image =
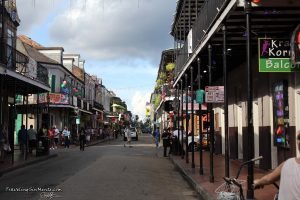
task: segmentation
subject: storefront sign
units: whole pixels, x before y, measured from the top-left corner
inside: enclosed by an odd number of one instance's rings
[[[208,103],[224,103],[224,86],[206,86],[205,89],[205,102]]]
[[[281,147],[288,148],[290,147],[289,136],[288,129],[289,131],[289,117],[288,96],[288,86],[287,81],[282,81],[275,83],[273,87],[273,105],[274,133],[274,145]]]
[[[69,99],[67,95],[58,93],[49,93],[50,101],[51,104],[69,104],[69,100],[68,102]]]
[[[279,39],[263,38],[259,38],[258,40],[259,46],[258,44],[259,51],[258,49],[259,71],[260,72],[287,72],[300,71],[300,66],[294,65],[291,64],[291,58],[290,43],[289,39]]]

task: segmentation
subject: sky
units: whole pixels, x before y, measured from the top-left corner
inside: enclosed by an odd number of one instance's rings
[[[101,78],[106,88],[115,92],[118,97],[125,101],[130,111],[134,114],[139,115],[140,119],[145,118],[146,102],[150,100],[150,96],[154,89],[157,73],[161,58],[161,51],[174,47],[174,42],[169,33],[170,33],[176,7],[176,0],[16,0],[18,12],[21,22],[18,28],[18,34],[26,35],[42,45],[48,47],[63,47],[65,53],[77,53],[81,55],[81,59],[85,59],[85,71],[90,74]]]

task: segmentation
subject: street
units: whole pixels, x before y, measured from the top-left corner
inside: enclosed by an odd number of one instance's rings
[[[83,151],[79,151],[79,147],[70,149],[59,149],[58,156],[43,162],[14,171],[5,175],[0,178],[0,199],[51,199],[55,198],[77,200],[90,199],[130,200],[134,199],[138,200],[142,199],[157,200],[161,199],[170,200],[182,199],[187,200],[197,199],[197,195],[190,187],[173,165],[168,158],[162,157],[163,148],[156,149],[151,135],[141,135],[138,141],[132,141],[132,148],[122,146],[125,142],[120,138],[97,145],[88,147]]]

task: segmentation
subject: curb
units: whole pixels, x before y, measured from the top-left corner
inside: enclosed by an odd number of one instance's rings
[[[10,172],[24,167],[30,165],[45,161],[51,158],[57,157],[59,155],[57,154],[53,154],[43,157],[41,157],[41,158],[30,161],[25,162],[21,164],[17,165],[14,166],[14,165],[6,169],[0,171],[0,177],[4,174]]]
[[[175,167],[180,173],[183,177],[192,187],[198,194],[201,198],[201,199],[208,200],[214,200],[214,199],[210,193],[209,193],[194,180],[192,176],[189,176],[188,172],[177,163],[171,156],[171,159],[170,159],[175,166]]]

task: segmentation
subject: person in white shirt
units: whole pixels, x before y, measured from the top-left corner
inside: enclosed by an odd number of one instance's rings
[[[127,143],[129,147],[133,147],[131,145],[131,137],[130,130],[127,126],[125,130],[125,135],[127,139]],[[125,142],[124,147],[126,147],[126,143]]]
[[[59,131],[56,126],[55,124],[53,127],[54,135],[55,149],[57,149],[57,147],[59,140]]]
[[[300,198],[300,157],[293,157],[295,158],[290,158],[281,164],[270,173],[266,175],[259,179],[254,180],[254,184],[253,185],[254,189],[263,188],[265,184],[266,185],[271,184],[279,180],[280,178],[280,186],[279,191],[278,200],[299,200]],[[296,136],[298,150],[300,151],[300,131],[298,131],[297,138]]]
[[[70,140],[69,142],[70,134],[70,132],[67,127],[65,127],[62,133],[62,135],[64,138],[64,146],[65,148],[69,148],[69,144]]]
[[[28,129],[27,133],[28,131],[29,143],[29,152],[32,153],[33,148],[37,147],[36,146],[37,134],[37,132],[34,128],[33,130],[33,125],[30,125],[30,129]]]

